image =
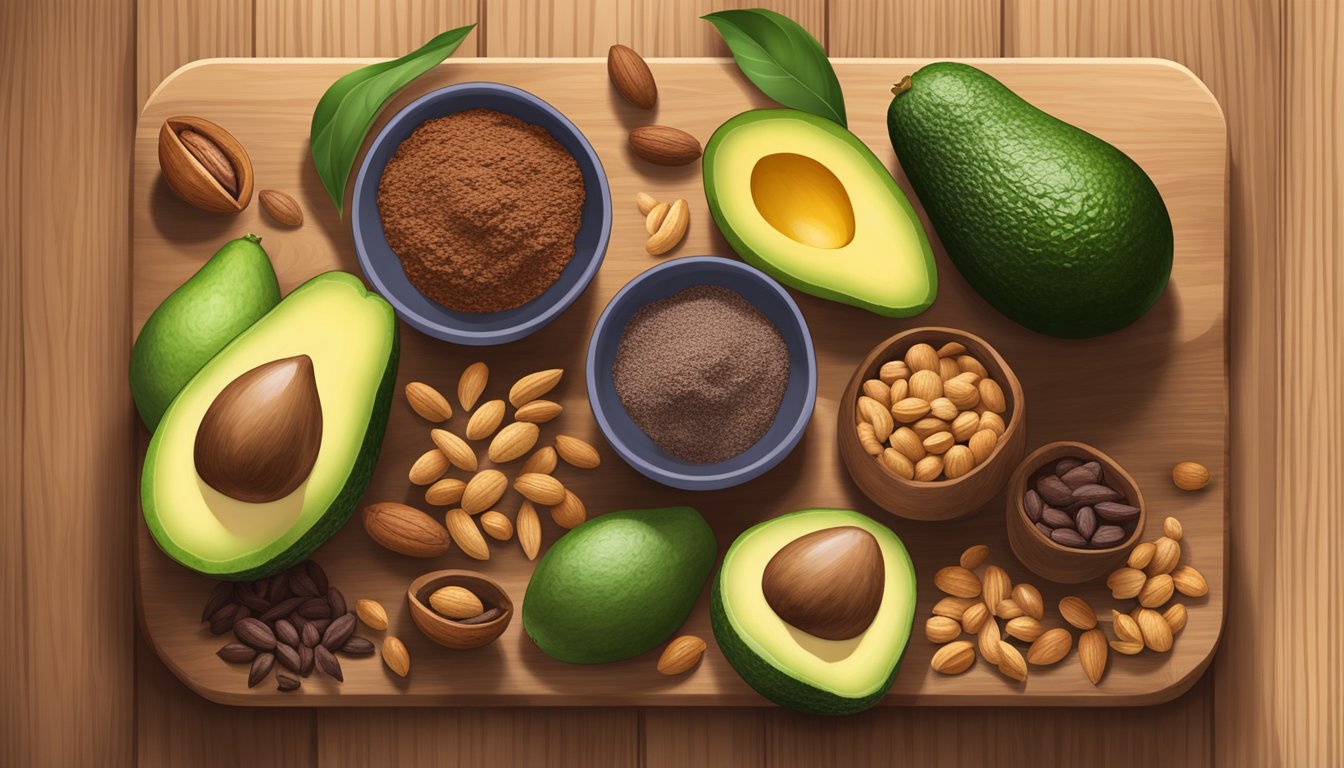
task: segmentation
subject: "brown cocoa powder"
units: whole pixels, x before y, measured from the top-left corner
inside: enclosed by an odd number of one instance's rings
[[[410,282],[428,298],[454,311],[493,312],[516,308],[536,298],[555,282],[574,254],[586,194],[582,175],[574,158],[543,128],[493,110],[473,109],[430,120],[417,127],[388,162],[379,183],[378,202],[386,240],[399,259]]]

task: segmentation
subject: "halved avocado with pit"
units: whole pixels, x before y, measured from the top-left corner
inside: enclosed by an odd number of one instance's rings
[[[918,314],[932,305],[937,293],[937,274],[930,244],[917,215],[888,170],[858,137],[830,120],[796,110],[774,109],[743,112],[724,123],[709,140],[703,158],[704,189],[711,214],[730,245],[744,260],[799,291],[862,308],[883,316],[904,317]]]
[[[888,528],[862,514],[848,510],[812,509],[784,515],[749,528],[729,548],[711,591],[711,615],[713,631],[721,651],[740,676],[755,690],[781,706],[816,714],[847,714],[861,711],[878,703],[894,682],[913,627],[917,585],[913,565],[900,539]],[[881,553],[882,597],[866,629],[848,639],[828,640],[793,625],[776,613],[762,585],[771,562],[786,547],[810,535],[837,528],[860,529],[874,538]]]
[[[145,459],[141,488],[142,509],[148,528],[161,549],[178,562],[197,571],[220,579],[249,580],[272,574],[304,559],[344,524],[370,481],[383,438],[396,376],[399,342],[395,313],[383,298],[368,292],[358,278],[345,272],[328,272],[305,282],[225,347],[191,379],[169,406],[152,438]],[[197,436],[203,420],[220,393],[241,376],[263,365],[292,358],[306,358],[311,364],[321,410],[320,444],[310,472],[297,488],[277,500],[256,503],[233,498],[205,482],[196,465]]]

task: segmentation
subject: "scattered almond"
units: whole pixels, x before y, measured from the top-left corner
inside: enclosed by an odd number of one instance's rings
[[[407,474],[410,482],[416,485],[428,485],[434,482],[446,472],[450,463],[446,456],[440,450],[432,449],[421,455],[414,463]]]
[[[1147,579],[1138,596],[1139,604],[1145,608],[1157,608],[1166,604],[1173,595],[1173,578],[1167,574],[1158,574]]]
[[[368,599],[359,599],[356,603],[356,612],[358,619],[371,629],[377,631],[387,630],[388,620],[385,609],[379,602]]]
[[[408,675],[410,667],[410,656],[405,646],[397,637],[389,636],[384,639],[381,652],[383,660],[387,667],[400,677],[404,678]]]
[[[507,463],[522,457],[535,446],[540,434],[539,428],[536,424],[528,422],[513,422],[506,426],[495,435],[488,449],[487,454],[491,461],[497,464]]]
[[[447,529],[453,540],[470,557],[477,560],[489,560],[489,550],[484,539],[473,518],[462,509],[456,508],[448,511],[445,519]]]
[[[981,594],[981,580],[971,570],[957,566],[949,566],[941,569],[935,574],[934,580],[935,586],[943,592],[956,597],[973,598]]]
[[[993,616],[1000,602],[1011,596],[1012,585],[1011,580],[1003,569],[995,565],[991,565],[985,570],[983,597],[986,605]]]
[[[581,439],[565,435],[557,435],[555,439],[555,449],[560,459],[577,468],[584,469],[591,469],[600,466],[600,456],[596,448]]]
[[[499,541],[507,541],[512,537],[514,530],[513,523],[503,514],[497,511],[491,510],[482,514],[479,519],[482,530],[492,538]]]
[[[454,478],[445,478],[436,482],[427,489],[425,495],[426,503],[435,506],[451,506],[460,502],[466,486],[464,481]]]
[[[1058,608],[1061,615],[1067,623],[1080,630],[1091,630],[1097,626],[1097,618],[1094,610],[1084,599],[1076,596],[1068,596],[1060,600]]]
[[[508,486],[507,478],[500,471],[493,469],[487,469],[479,472],[468,481],[464,490],[462,501],[462,510],[469,515],[479,514],[492,508],[500,499],[506,491]]]
[[[409,405],[415,413],[425,420],[435,423],[440,423],[452,417],[452,408],[444,396],[431,386],[422,382],[409,382],[405,388],[405,395]]]
[[[1149,649],[1160,653],[1169,651],[1173,644],[1173,634],[1171,626],[1163,615],[1152,609],[1143,608],[1138,612],[1137,623],[1142,637],[1143,643]]]
[[[1026,655],[1027,663],[1038,666],[1050,666],[1062,660],[1072,648],[1072,635],[1068,630],[1061,628],[1054,628],[1045,631],[1032,642]]]
[[[962,567],[969,570],[973,570],[983,564],[987,557],[990,549],[987,545],[980,544],[969,547],[963,551],[960,557],[959,562]]]
[[[1104,673],[1108,657],[1106,637],[1102,630],[1094,628],[1083,632],[1079,639],[1079,660],[1086,676],[1094,685],[1098,684]]]
[[[1112,618],[1113,622],[1112,627],[1118,639],[1124,641],[1137,641],[1141,643],[1142,639],[1142,634],[1135,619],[1127,614],[1112,609]]]
[[[1163,532],[1166,537],[1178,542],[1182,539],[1183,531],[1180,521],[1177,518],[1168,516],[1163,520]]]
[[[565,529],[571,529],[581,524],[587,519],[586,508],[580,499],[573,493],[566,488],[563,493],[563,498],[561,502],[551,507],[550,512],[555,523]]]
[[[975,657],[974,647],[970,641],[959,640],[951,642],[939,648],[934,654],[931,661],[931,667],[936,672],[947,675],[954,675],[966,671],[974,663]]]
[[[1144,643],[1140,640],[1112,640],[1109,644],[1111,649],[1123,655],[1135,655],[1141,652],[1144,648]]]
[[[687,201],[683,199],[678,199],[672,203],[667,215],[658,230],[649,237],[646,243],[646,251],[651,255],[657,256],[668,252],[678,245],[685,236],[689,226],[689,209]]]
[[[481,440],[492,435],[502,422],[505,414],[505,406],[504,401],[499,399],[486,402],[472,414],[465,429],[465,437],[470,440]]]
[[[1199,463],[1186,461],[1176,464],[1172,471],[1172,478],[1175,485],[1182,490],[1193,491],[1201,489],[1210,482],[1210,474],[1208,469]]]
[[[1012,592],[1012,599],[1022,610],[1025,615],[1040,620],[1044,618],[1044,608],[1043,599],[1039,591],[1033,585],[1022,583],[1014,586]]]
[[[1128,557],[1127,563],[1128,567],[1141,570],[1146,568],[1152,560],[1155,553],[1156,545],[1152,542],[1144,542],[1137,545],[1131,551]]]
[[[671,208],[671,204],[663,202],[656,205],[647,213],[645,225],[647,234],[652,235],[656,233],[661,226]]]
[[[1115,599],[1126,599],[1136,597],[1142,589],[1146,579],[1144,572],[1133,568],[1123,567],[1111,573],[1107,579],[1107,585]]]
[[[1191,566],[1183,565],[1174,569],[1170,574],[1175,590],[1188,597],[1202,597],[1208,594],[1208,585],[1202,574]]]
[[[697,636],[683,635],[672,640],[665,648],[658,661],[657,668],[661,674],[669,676],[679,675],[689,671],[699,663],[707,647],[705,641]]]
[[[538,371],[524,376],[511,387],[509,394],[509,401],[515,408],[519,408],[546,394],[556,387],[563,376],[564,370],[557,368]]]
[[[473,407],[483,392],[488,380],[489,372],[487,365],[483,362],[477,362],[470,365],[465,369],[458,382],[458,396],[459,402],[464,410],[470,411]]]
[[[446,430],[440,429],[432,429],[430,435],[432,441],[453,466],[468,472],[476,472],[478,465],[477,458],[474,452],[466,442],[456,435]]]
[[[962,633],[962,626],[956,620],[942,616],[932,616],[926,622],[925,633],[928,640],[934,643],[942,644],[956,639]]]
[[[1163,613],[1163,617],[1167,622],[1171,628],[1173,635],[1181,632],[1185,626],[1187,619],[1187,610],[1185,606],[1178,603],[1174,603]]]
[[[607,65],[609,78],[616,90],[627,102],[641,109],[651,109],[657,102],[657,86],[648,65],[638,53],[628,46],[617,44],[610,47],[607,59]]]
[[[950,596],[942,598],[935,604],[932,610],[932,615],[945,616],[955,619],[960,620],[970,606],[981,603],[976,597],[967,598]]]
[[[287,227],[300,227],[304,220],[302,209],[294,198],[285,192],[273,189],[264,189],[259,192],[259,199],[262,209],[277,223]]]
[[[985,621],[989,619],[989,613],[987,608],[982,601],[976,601],[966,608],[961,617],[961,625],[964,631],[969,634],[977,634],[983,626]]]
[[[534,560],[539,552],[541,540],[541,533],[540,522],[537,512],[531,502],[524,500],[516,517],[517,532],[520,545],[526,557],[530,560]]]
[[[1155,548],[1153,558],[1149,564],[1143,571],[1149,575],[1166,574],[1171,573],[1179,562],[1181,552],[1179,543],[1171,538],[1164,536],[1154,541]]]
[[[549,474],[555,470],[557,466],[558,458],[556,450],[550,446],[546,446],[537,450],[524,462],[519,471],[520,474],[529,474],[534,473]]]
[[[1017,648],[1008,643],[1000,641],[999,646],[999,653],[998,670],[1006,677],[1015,681],[1024,682],[1027,678],[1027,668],[1025,659]]]
[[[641,214],[646,215],[657,205],[659,201],[651,195],[644,192],[638,192],[635,199],[639,210]]]
[[[556,402],[543,399],[537,399],[523,405],[517,409],[514,416],[515,420],[535,423],[539,424],[551,421],[560,415],[563,410],[563,406]]]
[[[565,490],[563,485],[556,479],[550,475],[538,473],[520,474],[514,481],[513,487],[526,498],[536,504],[547,506],[553,506],[561,503],[565,497]]]
[[[1019,605],[1012,598],[1007,598],[998,602],[995,607],[993,614],[999,618],[1009,620],[1024,616],[1026,614]]]
[[[1028,616],[1020,616],[1007,621],[1003,631],[1010,636],[1028,643],[1033,642],[1045,632],[1045,628],[1040,621]]]
[[[978,644],[981,655],[990,663],[997,666],[1000,660],[999,648],[1001,641],[1000,629],[996,621],[991,619],[984,622],[978,634]]]
[[[684,131],[668,126],[654,125],[636,127],[629,135],[628,143],[635,155],[651,163],[666,166],[677,166],[689,164],[699,158],[702,152],[700,144],[695,137]]]

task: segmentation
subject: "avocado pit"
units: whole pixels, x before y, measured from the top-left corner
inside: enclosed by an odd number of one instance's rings
[[[251,503],[265,503],[284,498],[304,483],[315,465],[323,431],[322,411],[311,359],[306,354],[265,363],[238,376],[219,393],[206,412],[198,428],[194,448],[195,467],[200,477],[211,487],[230,498]]]
[[[831,170],[812,158],[797,153],[776,153],[763,156],[756,162],[751,174],[751,193],[753,201],[762,217],[779,232],[801,244],[824,249],[842,249],[854,239],[855,219],[853,206],[844,185]]]
[[[860,635],[869,627],[882,603],[885,580],[885,565],[880,545],[870,532],[855,526],[839,526],[815,531],[794,540],[782,548],[771,558],[762,575],[762,590],[767,604],[785,622],[805,632],[827,640],[846,640]]]

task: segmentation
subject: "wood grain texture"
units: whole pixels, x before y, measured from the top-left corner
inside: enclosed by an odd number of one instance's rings
[[[420,46],[438,33],[479,21],[481,4],[476,0],[255,0],[255,47],[257,56],[318,57],[399,57]],[[479,53],[478,47],[483,39],[483,30],[479,27],[459,48],[455,56],[470,56]]]
[[[486,7],[486,37],[482,56],[604,56],[611,45],[618,43],[630,46],[646,57],[727,55],[727,50],[711,24],[698,18],[711,11],[747,7],[766,7],[786,14],[804,26],[825,45],[827,38],[825,1],[819,0],[671,0],[667,2],[646,2],[642,0],[561,0],[557,2],[536,2],[532,0],[487,0]]]
[[[1339,218],[1344,205],[1344,134],[1338,106],[1344,102],[1344,69],[1339,52],[1344,39],[1344,14],[1335,2],[1291,0],[1285,14],[1287,50],[1293,53],[1285,70],[1286,91],[1282,212],[1283,235],[1281,387],[1277,413],[1281,437],[1276,469],[1281,493],[1276,530],[1273,720],[1279,727],[1279,754],[1284,765],[1339,764],[1344,758],[1344,667],[1339,654],[1344,627],[1344,570],[1339,555],[1344,542],[1344,479],[1339,471],[1344,450],[1344,310],[1340,304],[1344,291],[1344,227]]]
[[[133,11],[128,1],[93,5],[75,2],[11,4],[2,12],[7,82],[0,89],[5,164],[3,194],[4,345],[3,416],[9,436],[3,464],[4,625],[0,635],[12,656],[0,681],[0,761],[8,765],[126,765],[134,754],[130,705],[133,687],[130,562],[132,456],[125,450],[131,424],[125,364],[129,350],[128,274],[130,159],[125,149],[134,129]]]
[[[1275,650],[1274,632],[1262,618],[1275,612],[1276,516],[1266,510],[1282,509],[1275,470],[1282,431],[1279,426],[1280,275],[1285,254],[1279,234],[1284,58],[1281,3],[1258,0],[1184,0],[1174,3],[1152,0],[1012,0],[1005,5],[1005,55],[1149,55],[1166,57],[1187,64],[1213,91],[1228,118],[1232,175],[1229,224],[1231,304],[1231,461],[1238,469],[1228,484],[1232,530],[1229,585],[1235,593],[1254,592],[1256,610],[1229,611],[1216,667],[1216,681],[1207,694],[1217,693],[1215,740],[1218,765],[1266,766],[1279,764],[1278,720],[1265,716],[1272,708]]]
[[[851,57],[991,57],[1001,55],[1002,0],[902,0],[898,3],[879,0],[828,0],[830,56]]]
[[[901,328],[947,325],[981,334],[1011,363],[1026,395],[1051,407],[1024,408],[1029,443],[1073,438],[1099,446],[1136,477],[1151,508],[1180,509],[1189,561],[1207,575],[1212,594],[1193,605],[1191,621],[1172,654],[1115,665],[1099,690],[1072,663],[1033,677],[1021,690],[1009,688],[987,666],[947,679],[929,671],[930,643],[913,642],[888,703],[1085,705],[1152,704],[1184,691],[1209,661],[1221,623],[1225,509],[1218,492],[1179,497],[1167,474],[1177,459],[1203,460],[1220,483],[1225,475],[1224,247],[1225,135],[1220,115],[1204,88],[1180,67],[1151,62],[985,61],[983,65],[1036,104],[1114,141],[1147,169],[1165,198],[1178,236],[1173,282],[1164,300],[1142,321],[1121,332],[1085,342],[1050,340],[1002,321],[960,278],[939,248],[939,302],[919,318],[888,320],[798,294],[817,351],[819,399],[807,436],[785,465],[759,480],[727,491],[697,494],[693,502],[716,529],[721,549],[753,523],[798,508],[823,505],[857,509],[886,522],[906,541],[921,576],[920,605],[924,613],[938,599],[929,577],[970,542],[989,543],[1009,566],[1002,502],[984,504],[981,513],[933,527],[891,517],[857,492],[835,454],[837,400],[867,349]],[[458,551],[433,560],[411,561],[383,550],[351,524],[315,553],[336,583],[382,601],[416,661],[416,672],[405,682],[391,680],[374,659],[353,662],[340,687],[313,680],[299,697],[245,686],[243,677],[219,662],[197,616],[208,583],[187,575],[143,537],[139,548],[142,616],[152,643],[174,670],[203,695],[228,703],[337,706],[422,703],[473,705],[751,705],[761,702],[717,653],[708,656],[694,675],[670,682],[653,672],[657,650],[629,662],[590,668],[560,664],[545,658],[515,622],[493,646],[469,652],[443,653],[411,628],[403,591],[415,575],[447,567],[480,567],[520,601],[533,567],[513,545],[497,545],[488,564],[477,566]],[[302,144],[312,102],[349,63],[240,63],[209,63],[184,71],[160,88],[141,117],[136,153],[134,321],[136,325],[218,245],[219,219],[195,215],[162,190],[154,149],[162,118],[210,107],[250,151],[257,176],[297,194],[310,222],[295,232],[276,231],[253,207],[226,222],[229,231],[259,232],[285,290],[325,269],[358,270],[347,228],[319,192]],[[446,83],[481,80],[509,82],[537,94],[572,118],[604,160],[615,212],[611,243],[599,274],[576,305],[536,335],[500,348],[462,351],[404,329],[397,391],[411,379],[449,388],[469,361],[484,358],[493,370],[486,398],[500,396],[520,374],[560,366],[569,372],[554,396],[568,411],[544,429],[546,436],[561,430],[605,446],[588,414],[582,371],[583,344],[604,305],[630,278],[657,262],[640,248],[647,236],[633,202],[636,191],[691,200],[692,231],[674,255],[727,252],[711,222],[695,169],[654,169],[627,154],[622,104],[613,110],[603,60],[461,60],[417,80],[388,110]],[[656,62],[668,121],[701,136],[761,98],[725,62]],[[891,69],[912,70],[923,62],[899,59],[875,63],[837,61],[836,71],[848,94],[852,128],[888,166],[894,163],[883,120]],[[605,450],[605,465],[595,472],[561,471],[558,476],[586,502],[590,513],[688,502],[687,496],[641,477]],[[406,468],[429,446],[427,426],[398,398],[366,501],[421,502],[421,491],[406,482]],[[702,599],[683,631],[709,637],[707,601]],[[256,81],[270,82],[276,102],[257,103],[251,92]],[[1091,373],[1087,396],[1079,395],[1070,375],[1082,369]],[[1175,435],[1156,446],[1143,435],[1176,424]],[[1102,605],[1104,584],[1074,590]],[[520,498],[510,493],[498,507],[513,512]],[[458,413],[447,427],[460,432],[467,416]],[[1062,590],[1039,584],[1050,601]],[[547,544],[560,533],[547,523]],[[1114,427],[1123,414],[1130,430]]]
[[[137,109],[143,107],[153,90],[163,78],[182,65],[201,58],[254,55],[253,15],[253,0],[194,0],[188,3],[177,0],[135,0],[136,39],[136,74]]]

